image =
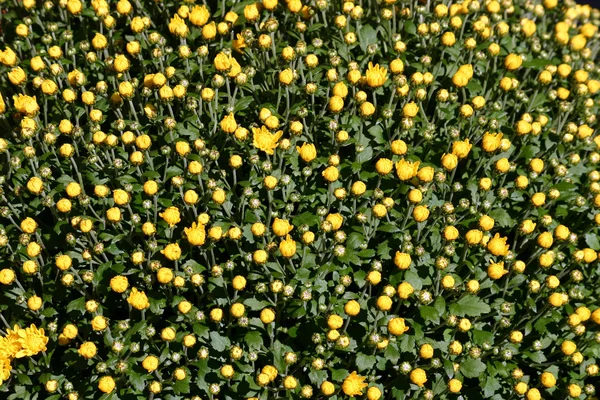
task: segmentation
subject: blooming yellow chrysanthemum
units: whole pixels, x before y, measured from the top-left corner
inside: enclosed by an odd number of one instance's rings
[[[363,394],[363,390],[369,385],[365,381],[365,377],[358,375],[356,371],[353,371],[344,381],[342,387],[343,392],[348,396],[359,396]]]
[[[270,155],[274,154],[274,149],[278,146],[278,142],[282,135],[283,135],[283,131],[278,131],[272,134],[264,125],[260,128],[252,128],[253,134],[253,146],[261,150]]]
[[[32,324],[27,328],[18,330],[19,341],[21,348],[15,355],[16,358],[21,358],[27,356],[32,356],[44,351],[46,351],[46,346],[48,342],[48,337],[45,336],[44,328],[38,328]]]
[[[387,79],[387,69],[378,65],[380,64],[373,65],[373,63],[369,62],[367,71],[366,72],[366,80],[368,85],[373,88],[377,88],[383,86]]]

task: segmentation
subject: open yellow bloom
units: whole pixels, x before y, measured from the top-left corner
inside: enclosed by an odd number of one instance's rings
[[[38,328],[32,324],[30,326],[24,329],[19,329],[17,333],[18,335],[18,341],[22,348],[15,354],[15,358],[21,358],[27,356],[32,356],[44,351],[46,351],[46,346],[48,342],[48,337],[45,336],[44,328]]]
[[[205,243],[206,235],[205,227],[201,224],[197,224],[194,222],[191,227],[184,228],[184,232],[186,235],[189,243],[195,246],[200,246]]]
[[[39,106],[37,103],[35,96],[31,97],[26,95],[19,94],[18,96],[13,96],[13,100],[15,108],[20,112],[29,116],[34,116],[39,110]]]
[[[127,302],[133,307],[138,310],[144,310],[150,306],[148,299],[144,291],[138,291],[138,289],[134,287],[130,293],[129,298],[128,296]]]
[[[413,177],[417,175],[419,169],[418,169],[420,162],[411,162],[403,159],[396,162],[396,169],[397,175],[400,180],[405,181],[412,179]]]
[[[377,88],[383,86],[387,79],[387,69],[378,65],[380,64],[373,65],[373,63],[369,62],[367,71],[366,72],[366,80],[368,85],[373,88]]]
[[[342,389],[344,393],[348,396],[360,396],[363,394],[363,390],[369,385],[365,381],[365,377],[358,375],[356,371],[354,371],[347,377],[346,377],[342,385]]]
[[[169,27],[170,32],[174,35],[179,37],[184,38],[189,34],[189,29],[185,23],[185,21],[178,16],[180,15],[175,14],[173,18],[170,20]]]
[[[264,125],[260,128],[252,128],[253,134],[253,146],[258,149],[272,156],[276,147],[277,148],[279,140],[283,134],[283,131],[278,131],[272,134]]]

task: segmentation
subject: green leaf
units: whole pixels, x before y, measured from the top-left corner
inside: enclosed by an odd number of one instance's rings
[[[221,335],[217,332],[210,332],[211,345],[215,350],[220,352],[223,351],[230,346],[231,343],[229,338],[226,337]]]
[[[72,301],[68,304],[66,309],[67,313],[74,310],[84,312],[85,310],[85,301],[86,303],[85,297],[81,297]]]
[[[548,59],[534,59],[532,60],[524,61],[522,65],[522,67],[527,68],[538,69],[542,69],[548,65],[552,64],[552,60]]]
[[[317,225],[319,222],[319,216],[314,213],[309,212],[305,212],[293,218],[292,223],[293,221],[293,225],[298,226],[305,224],[310,226]]]
[[[269,305],[269,303],[265,301],[260,301],[254,298],[251,298],[244,300],[243,304],[247,306],[252,310],[254,311],[261,310]]]
[[[438,296],[434,303],[434,307],[440,316],[443,316],[446,310],[446,302],[443,296]]]
[[[208,339],[209,335],[210,328],[206,326],[199,323],[197,323],[193,325],[193,330],[196,335],[200,337],[204,337]]]
[[[486,369],[486,364],[481,361],[477,359],[468,358],[460,363],[460,371],[462,375],[468,378],[478,378]]]
[[[365,25],[361,28],[360,32],[360,36],[359,36],[361,40],[360,43],[362,49],[365,50],[369,45],[377,43],[377,31],[370,25]]]
[[[472,332],[473,338],[473,342],[477,345],[482,345],[486,342],[492,343],[494,338],[494,335],[490,332],[479,330],[473,330]]]
[[[244,338],[245,341],[251,351],[255,350],[259,350],[263,344],[263,342],[262,335],[257,331],[251,331],[246,334]]]
[[[525,352],[524,354],[528,356],[533,362],[540,363],[547,361],[547,359],[542,351],[538,351],[536,352]]]
[[[190,393],[190,378],[191,378],[188,373],[185,379],[178,381],[177,380],[173,386],[173,390],[175,394],[185,394]]]
[[[131,369],[128,374],[128,380],[136,390],[140,391],[144,391],[146,387],[146,382],[143,375],[139,373],[132,369]]]
[[[390,343],[386,348],[385,353],[384,351],[384,356],[388,359],[394,364],[396,364],[400,357],[400,354],[397,349],[395,345],[396,344]]]
[[[359,371],[370,370],[374,365],[376,361],[376,357],[372,355],[367,355],[360,353],[359,353],[356,358],[356,365]]]
[[[528,145],[524,146],[519,154],[519,158],[523,158],[528,159],[534,157],[535,155],[540,153],[540,148],[536,146],[532,145]]]
[[[370,146],[366,146],[363,151],[357,154],[356,158],[357,162],[362,163],[364,163],[368,161],[372,158],[373,154],[373,150]]]
[[[20,383],[24,385],[31,385],[33,384],[31,380],[28,375],[22,374],[17,374],[17,379],[19,382]]]
[[[514,222],[507,211],[501,208],[497,208],[497,209],[492,210],[489,214],[490,217],[494,219],[497,224],[501,227],[506,227],[513,226]]]
[[[341,381],[345,379],[349,374],[348,370],[344,369],[331,369],[332,376],[332,380],[335,381]]]
[[[432,323],[437,325],[440,321],[440,317],[437,311],[434,307],[428,306],[421,306],[420,308],[419,306],[419,311],[422,318],[427,322],[432,322]]]
[[[235,102],[234,113],[241,110],[247,109],[251,105],[254,100],[253,96],[245,96]]]
[[[484,397],[485,398],[489,398],[494,395],[495,392],[502,387],[502,386],[499,381],[495,378],[491,376],[487,376],[485,380],[485,384],[483,385]]]
[[[423,286],[422,284],[422,280],[421,279],[417,273],[410,270],[406,270],[404,277],[407,282],[412,285],[415,290],[421,290]]]
[[[406,32],[407,33],[411,35],[415,35],[416,33],[416,27],[413,21],[409,20],[408,20],[404,22],[404,29]]]
[[[459,300],[458,302],[451,305],[449,310],[452,314],[456,314],[458,316],[469,316],[474,317],[479,316],[483,314],[489,313],[491,310],[489,305],[484,301],[478,297],[473,295],[467,295]]]
[[[588,246],[593,249],[593,250],[598,251],[600,250],[600,243],[596,234],[589,233],[585,235],[585,240]]]

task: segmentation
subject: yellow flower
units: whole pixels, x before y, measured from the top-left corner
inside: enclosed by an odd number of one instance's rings
[[[7,268],[0,270],[0,283],[6,285],[12,284],[15,280],[16,276],[13,270],[8,268]]]
[[[472,143],[471,145],[468,138],[464,141],[457,141],[453,143],[452,148],[452,153],[456,156],[461,159],[467,157],[472,147]]]
[[[294,227],[292,224],[290,224],[288,220],[281,219],[279,218],[275,218],[274,222],[272,223],[272,227],[273,231],[277,236],[282,237],[287,235],[291,232]]]
[[[235,132],[238,126],[233,113],[230,113],[224,117],[220,124],[221,129],[225,132],[231,134]]]
[[[120,73],[124,72],[128,70],[130,66],[130,62],[129,61],[123,54],[116,56],[113,64],[113,68],[114,68],[116,72]]]
[[[496,256],[507,256],[510,246],[506,242],[508,238],[504,237],[500,237],[500,236],[497,232],[494,237],[488,242],[487,247],[488,251]]]
[[[127,289],[129,285],[129,283],[127,277],[123,276],[116,276],[112,278],[110,282],[110,286],[112,290],[118,293],[124,293]]]
[[[371,386],[367,391],[367,400],[378,400],[381,398],[382,394],[381,390],[377,387],[375,386]]]
[[[293,257],[295,255],[297,246],[295,240],[291,239],[289,235],[287,235],[285,240],[284,240],[280,243],[279,248],[281,253],[284,257],[289,258]]]
[[[150,306],[148,299],[144,291],[139,291],[134,287],[131,291],[127,301],[131,306],[138,310],[144,310]]]
[[[78,352],[81,356],[87,359],[89,359],[95,356],[97,352],[97,348],[95,344],[92,342],[85,342],[79,347]]]
[[[116,385],[113,378],[109,376],[104,376],[98,380],[98,386],[99,390],[105,393],[110,393],[114,390]]]
[[[11,360],[10,358],[0,357],[0,386],[4,384],[3,383],[9,379],[11,370],[12,370],[11,364]]]
[[[264,125],[260,128],[252,128],[253,134],[253,146],[258,149],[270,155],[274,154],[275,147],[277,148],[279,140],[283,134],[283,131],[278,131],[272,134]]]
[[[293,82],[294,76],[294,72],[290,69],[288,68],[281,71],[280,70],[279,77],[279,82],[284,85],[289,85]]]
[[[7,329],[5,336],[0,336],[0,359],[9,358],[15,358],[18,352],[22,350],[22,345],[20,341],[19,342],[20,337],[19,332],[24,330],[19,327],[18,325],[14,325],[13,329]]]
[[[394,163],[390,160],[386,158],[380,158],[376,163],[376,168],[377,172],[381,175],[386,175],[390,173],[394,166]]]
[[[419,107],[416,103],[412,102],[410,102],[403,106],[403,116],[407,118],[411,118],[415,117],[418,113],[419,109]]]
[[[420,161],[414,162],[407,161],[403,159],[396,162],[396,170],[398,178],[403,181],[406,181],[411,179],[417,175]]]
[[[552,373],[548,372],[544,372],[541,376],[541,382],[543,386],[547,388],[551,388],[555,386],[556,384],[556,379],[554,375]]]
[[[453,378],[448,383],[448,387],[450,392],[453,393],[457,393],[461,391],[462,387],[462,382],[457,379]]]
[[[31,97],[26,95],[19,94],[17,97],[17,95],[13,96],[13,102],[15,107],[18,111],[31,117],[35,115],[39,110],[39,106],[37,103],[35,96]]]
[[[501,263],[493,263],[488,266],[488,271],[487,269],[488,276],[492,279],[496,280],[502,278],[502,275],[503,276],[508,273],[508,271],[504,269],[504,262],[499,262]]]
[[[403,282],[398,286],[397,290],[398,296],[402,299],[408,299],[413,292],[414,294],[414,289],[412,285],[407,282]]]
[[[170,32],[174,35],[181,38],[185,38],[189,33],[189,29],[185,23],[185,21],[178,16],[180,15],[175,14],[173,18],[170,20],[169,27]]]
[[[441,161],[442,165],[447,171],[451,171],[453,170],[457,167],[458,163],[458,158],[455,154],[449,153],[451,154],[443,154]]]
[[[195,5],[189,14],[189,18],[190,22],[196,26],[203,27],[207,22],[210,17],[210,13],[206,6],[202,5],[202,6]]]
[[[16,358],[21,358],[27,356],[32,356],[44,351],[46,351],[46,346],[48,342],[48,337],[45,336],[45,333],[43,328],[38,329],[35,325],[31,324],[28,328],[17,330],[18,340],[21,348],[15,355]]]
[[[339,112],[343,109],[344,105],[344,99],[339,96],[335,95],[331,97],[329,101],[328,106],[330,110],[331,111],[335,113]]]
[[[181,248],[180,248],[178,243],[169,243],[161,252],[166,258],[172,261],[174,261],[178,260],[181,256]]]
[[[223,72],[228,71],[231,67],[231,59],[229,56],[224,53],[219,53],[215,56],[214,61],[214,65],[217,70],[221,72]]]
[[[189,243],[195,246],[200,246],[205,243],[206,235],[205,227],[201,224],[197,224],[194,222],[191,227],[187,228],[188,227],[184,228],[184,232],[186,235]]]
[[[269,324],[275,320],[275,312],[270,308],[266,308],[261,311],[260,316],[261,321],[265,324]]]
[[[166,222],[167,222],[170,227],[174,226],[181,221],[180,216],[180,212],[178,208],[174,206],[172,206],[167,208],[164,212],[159,214],[160,217]]]
[[[387,327],[389,333],[395,336],[399,336],[409,330],[409,329],[410,328],[405,325],[405,320],[402,318],[392,318],[388,323]]]
[[[327,214],[326,221],[331,222],[332,230],[336,231],[340,229],[340,228],[343,223],[344,219],[342,215],[338,213]]]
[[[379,66],[379,64],[373,65],[372,62],[369,62],[367,71],[366,72],[366,80],[368,85],[373,88],[377,88],[383,86],[387,79],[387,69]]]
[[[303,143],[302,146],[296,146],[296,149],[303,161],[307,162],[308,163],[314,160],[315,159],[317,154],[316,149],[314,144]]]
[[[504,65],[507,70],[512,71],[513,71],[521,67],[523,61],[521,57],[522,56],[517,55],[513,53],[509,53],[506,57],[504,61]]]
[[[455,86],[460,88],[464,87],[469,83],[469,79],[467,75],[459,70],[452,76],[452,81]]]
[[[423,387],[424,385],[427,381],[427,377],[426,373],[423,369],[419,368],[416,368],[410,372],[410,381],[420,387]]]
[[[344,309],[345,313],[350,316],[352,317],[357,316],[360,312],[360,304],[355,300],[350,300],[345,304]]]
[[[243,36],[239,34],[236,34],[236,39],[232,41],[232,43],[233,49],[240,53],[243,53],[243,49],[247,47],[245,40]]]
[[[321,384],[320,388],[322,393],[326,396],[331,396],[335,391],[335,386],[332,382],[326,381],[325,381]]]
[[[428,210],[428,206],[421,205],[414,207],[413,213],[413,217],[417,222],[421,222],[425,221],[429,217],[430,211]]]
[[[323,170],[322,174],[323,178],[329,182],[336,182],[339,177],[339,170],[334,166],[330,166]]]
[[[404,253],[397,251],[394,258],[394,262],[397,267],[402,270],[404,270],[408,269],[412,261],[410,254]]]
[[[500,148],[501,142],[503,135],[502,133],[497,133],[497,134],[486,132],[483,137],[482,142],[482,146],[485,152],[493,152]]]
[[[368,383],[365,382],[365,377],[358,375],[356,371],[354,371],[343,381],[342,388],[343,392],[348,396],[360,396],[363,394],[363,390],[368,387]]]

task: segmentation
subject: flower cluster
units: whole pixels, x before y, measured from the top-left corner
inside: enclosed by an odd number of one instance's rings
[[[45,335],[44,329],[39,329],[33,324],[29,327],[23,329],[16,325],[12,329],[8,329],[5,336],[0,337],[0,385],[9,379],[11,370],[11,361],[15,358],[31,357],[36,355],[41,352],[45,352],[47,348],[48,339]]]
[[[365,398],[369,400],[416,398],[594,398],[598,382],[600,347],[600,168],[600,32],[600,11],[568,0],[343,0],[177,1],[113,0],[24,0],[3,2],[0,17],[0,336],[0,390],[2,398],[153,398],[180,399]]]

